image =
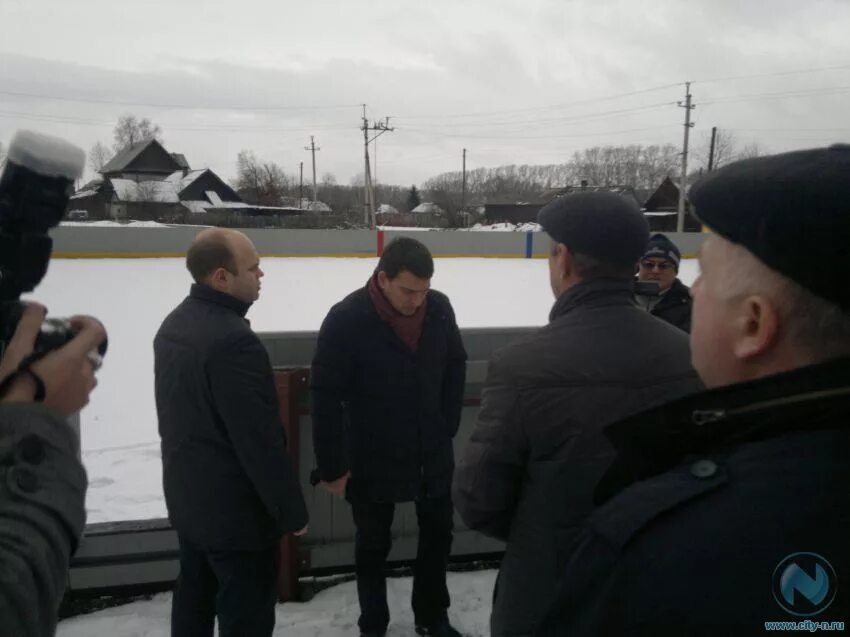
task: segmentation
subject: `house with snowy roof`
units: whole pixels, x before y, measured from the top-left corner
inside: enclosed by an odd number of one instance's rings
[[[210,169],[192,170],[184,155],[167,151],[159,141],[152,139],[133,144],[115,155],[100,171],[100,177],[87,184],[70,198],[69,209],[86,210],[91,219],[153,219],[183,217],[187,215],[214,212],[238,213],[251,215],[274,214],[301,214],[301,209],[247,204],[236,191]]]

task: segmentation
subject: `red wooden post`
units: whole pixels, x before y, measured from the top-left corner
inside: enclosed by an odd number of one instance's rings
[[[299,428],[300,402],[305,399],[308,388],[308,369],[291,369],[289,370],[275,370],[274,374],[281,418],[287,439],[287,451],[290,457],[295,475],[299,476],[299,453],[300,445]],[[289,533],[280,540],[280,561],[278,575],[278,597],[281,602],[297,599],[299,566],[298,538]]]

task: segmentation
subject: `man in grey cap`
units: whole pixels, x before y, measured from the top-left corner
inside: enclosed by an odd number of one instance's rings
[[[612,458],[613,450],[601,434],[602,426],[625,416],[700,389],[691,365],[686,333],[656,319],[636,305],[632,292],[633,269],[648,241],[648,226],[635,204],[613,193],[579,193],[558,199],[542,209],[538,220],[552,241],[549,263],[550,284],[556,299],[547,325],[526,339],[498,351],[490,361],[479,418],[455,474],[454,501],[467,526],[508,542],[496,589],[491,624],[492,635],[523,635],[532,633],[553,598],[558,572],[577,527],[592,508],[592,489]]]
[[[742,161],[718,170],[692,186],[690,197],[700,220],[714,232],[700,252],[701,275],[693,285],[694,309],[691,338],[694,366],[709,390],[612,425],[606,433],[619,453],[594,494],[600,507],[590,516],[570,558],[562,563],[559,595],[539,635],[707,634],[752,635],[771,630],[834,630],[850,618],[850,285],[850,147],[839,146]]]

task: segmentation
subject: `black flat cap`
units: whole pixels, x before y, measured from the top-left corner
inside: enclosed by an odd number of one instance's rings
[[[649,237],[648,224],[634,201],[612,192],[579,192],[557,198],[542,208],[538,214],[538,223],[556,242],[565,244],[572,252],[589,256],[614,265],[635,265],[643,254]]]
[[[727,239],[744,247],[768,266],[817,295],[846,309],[850,309],[850,145],[841,144],[822,149],[805,150],[740,161],[710,173],[693,185],[689,195],[697,216],[709,229]]]

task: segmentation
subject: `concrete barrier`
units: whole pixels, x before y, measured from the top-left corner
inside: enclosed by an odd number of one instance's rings
[[[381,247],[398,236],[410,236],[423,242],[436,258],[453,257],[544,258],[549,254],[550,239],[542,232],[444,231],[407,231],[264,229],[244,229],[263,257],[374,257],[380,254]],[[192,226],[136,227],[59,226],[51,231],[54,242],[54,258],[137,258],[182,257],[200,228]],[[700,233],[668,233],[685,257],[693,257],[707,235]]]

